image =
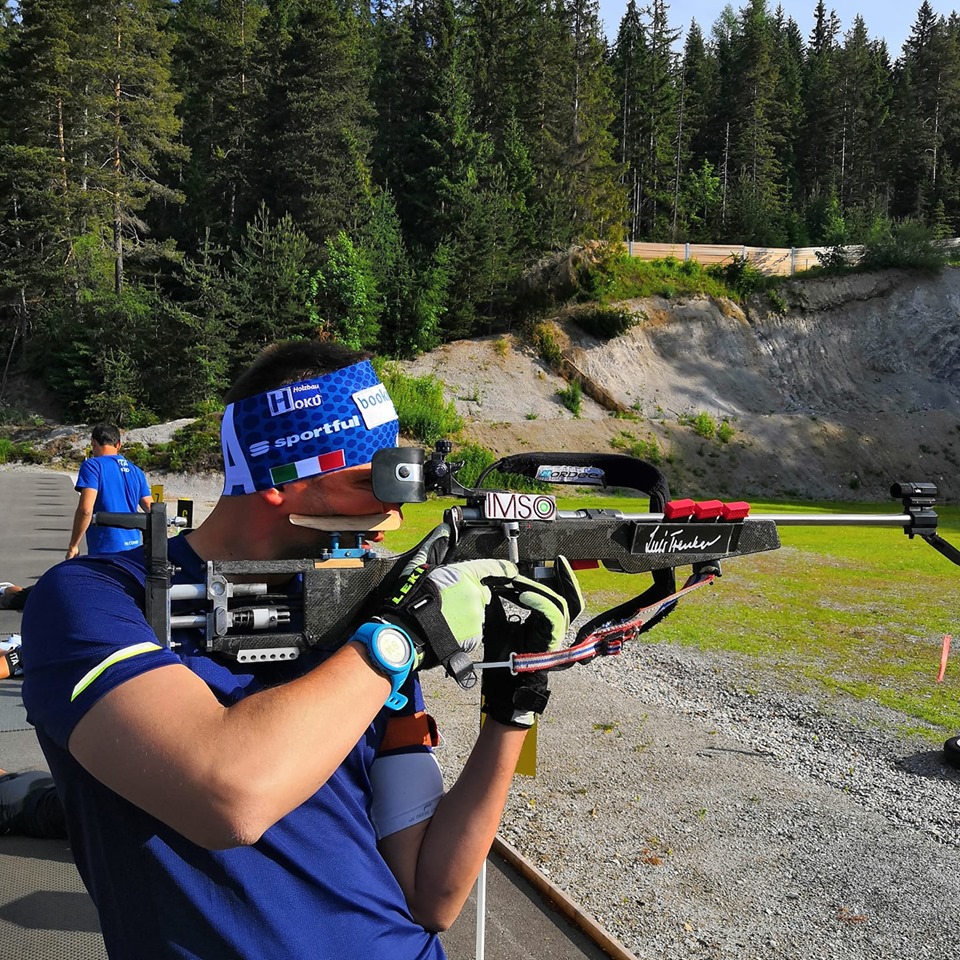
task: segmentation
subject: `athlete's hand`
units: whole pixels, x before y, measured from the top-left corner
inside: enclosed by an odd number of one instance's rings
[[[411,636],[417,651],[416,669],[428,669],[437,665],[459,650],[469,653],[478,648],[482,639],[486,614],[492,595],[489,583],[509,583],[517,577],[517,567],[509,561],[484,559],[461,562],[432,568],[424,564],[414,568],[402,582],[392,597],[378,612],[379,616],[404,628]],[[461,657],[459,662],[465,670],[470,659]]]
[[[503,583],[489,582],[496,595],[529,612],[525,618],[508,615],[500,603],[490,604],[484,632],[484,660],[494,662],[507,661],[511,653],[548,652],[560,649],[570,624],[582,612],[583,600],[579,585],[567,559],[561,556],[555,560],[556,591],[525,577],[514,577]],[[500,723],[525,728],[532,726],[535,714],[542,713],[550,696],[546,671],[513,674],[508,668],[491,668],[483,671],[482,690],[485,714]]]

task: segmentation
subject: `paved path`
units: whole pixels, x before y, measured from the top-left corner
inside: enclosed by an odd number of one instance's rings
[[[77,960],[100,960],[105,956],[96,913],[77,873],[66,841],[42,841],[16,837],[0,837],[0,960],[47,960],[59,956]],[[61,473],[0,470],[0,510],[4,531],[0,547],[0,579],[28,586],[64,557],[77,499],[69,476]],[[509,870],[498,857],[491,856],[487,869],[485,956],[489,960],[599,960],[607,955],[547,905],[535,888]],[[0,767],[7,770],[46,769],[45,761],[23,711],[18,679],[0,681]],[[454,927],[442,937],[451,960],[476,958],[476,901],[475,894]],[[0,638],[20,630],[20,612],[0,610]]]

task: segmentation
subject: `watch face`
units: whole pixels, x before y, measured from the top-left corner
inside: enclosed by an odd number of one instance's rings
[[[411,646],[407,636],[396,629],[388,627],[378,631],[377,640],[378,651],[382,659],[388,664],[399,668],[406,664],[410,657]]]

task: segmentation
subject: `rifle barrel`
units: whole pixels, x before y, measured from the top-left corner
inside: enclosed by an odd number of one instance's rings
[[[910,514],[843,514],[839,513],[815,514],[794,514],[755,514],[747,516],[742,522],[747,523],[754,521],[771,521],[780,526],[875,526],[906,527],[911,525],[913,519]],[[631,521],[660,523],[664,521],[664,515],[659,513],[623,513],[620,519]],[[577,511],[558,511],[557,519],[586,519],[585,515]],[[675,518],[664,522],[672,523],[695,522],[708,523],[712,520],[695,521],[691,518]]]
[[[910,514],[841,514],[759,514],[746,517],[745,522],[752,520],[771,520],[779,526],[883,526],[903,527],[910,526],[913,519]]]

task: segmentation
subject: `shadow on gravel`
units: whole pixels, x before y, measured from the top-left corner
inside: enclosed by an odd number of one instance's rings
[[[945,761],[943,750],[931,750],[917,753],[900,759],[894,763],[897,767],[909,773],[928,778],[960,783],[960,770],[951,766]]]

